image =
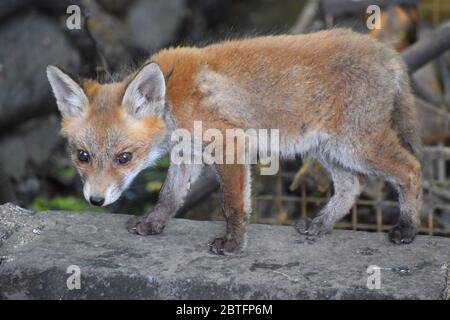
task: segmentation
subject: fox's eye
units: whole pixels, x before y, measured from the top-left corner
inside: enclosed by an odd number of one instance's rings
[[[82,162],[88,162],[90,157],[88,152],[84,150],[78,150],[78,154],[77,156],[79,161]]]
[[[121,164],[125,164],[129,162],[132,158],[132,154],[128,152],[125,152],[121,154],[117,157],[117,161]]]

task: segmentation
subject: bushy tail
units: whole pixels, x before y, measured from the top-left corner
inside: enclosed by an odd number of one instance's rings
[[[415,105],[414,97],[408,88],[399,92],[395,98],[394,103],[394,108],[392,116],[394,130],[396,130],[400,138],[402,145],[421,161],[422,155],[421,123],[419,119],[418,112]]]

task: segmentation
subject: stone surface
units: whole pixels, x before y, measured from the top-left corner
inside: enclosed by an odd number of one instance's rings
[[[54,212],[34,213],[8,204],[0,207],[0,299],[28,298],[73,299],[114,298],[139,299],[364,299],[447,299],[447,267],[450,262],[450,238],[419,236],[411,245],[399,246],[389,243],[385,234],[335,230],[332,234],[312,241],[298,234],[291,226],[251,225],[247,250],[238,256],[216,256],[208,253],[206,242],[224,231],[223,222],[204,222],[173,219],[161,235],[145,237],[129,234],[124,226],[128,216],[117,214]],[[369,264],[391,269],[381,269],[381,289],[370,290],[366,287]],[[66,269],[72,265],[80,266],[81,273],[81,289],[68,290],[66,283],[69,276]]]
[[[0,1],[0,20],[2,20],[9,17],[17,12],[22,9],[32,1],[28,0],[2,0],[4,1]]]
[[[109,72],[113,71],[115,72],[119,70],[130,62],[131,58],[128,48],[130,45],[130,36],[126,27],[122,20],[114,16],[107,13],[96,1],[90,0],[84,0],[83,5],[89,17],[87,21],[87,27],[95,42],[98,51],[102,54],[105,59],[109,69]],[[78,32],[85,33],[85,30],[75,31],[70,34],[74,35]]]
[[[51,96],[51,92],[46,76],[46,66],[52,63],[70,72],[78,69],[81,63],[79,55],[71,45],[59,25],[44,15],[34,11],[25,11],[2,24],[0,32],[0,129],[11,127],[24,120],[38,114],[43,114],[57,108]]]
[[[147,52],[152,53],[166,45],[175,37],[181,22],[186,12],[185,0],[154,0],[150,1],[140,0],[134,3],[129,10],[126,17],[126,22],[130,30],[131,36],[134,46]]]
[[[26,179],[30,172],[30,167],[37,169],[44,164],[50,157],[57,147],[62,144],[62,138],[60,134],[60,120],[54,115],[32,119],[18,128],[0,137],[0,162],[6,175],[18,181]]]

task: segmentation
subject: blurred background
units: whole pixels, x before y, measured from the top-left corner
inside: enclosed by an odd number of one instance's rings
[[[136,67],[152,54],[163,47],[176,45],[203,46],[218,40],[270,34],[301,34],[339,26],[370,34],[400,51],[405,58],[412,74],[412,83],[423,126],[422,136],[426,146],[423,164],[425,182],[421,233],[450,236],[450,52],[444,50],[450,46],[450,0],[373,0],[369,1],[336,0],[121,0],[0,0],[0,203],[10,202],[38,211],[53,209],[103,211],[138,214],[148,211],[155,203],[169,164],[168,158],[162,159],[156,167],[146,170],[116,204],[104,209],[89,206],[82,196],[81,182],[67,155],[65,142],[59,134],[59,117],[45,74],[46,65],[53,64],[82,77],[98,79],[114,79]],[[254,169],[253,208],[252,221],[258,223],[293,224],[297,218],[315,215],[333,192],[330,177],[316,162],[307,158],[282,163],[280,172],[274,176],[260,176]],[[398,218],[397,195],[389,186],[378,180],[367,180],[363,193],[351,212],[337,227],[357,230],[384,231]],[[190,194],[178,217],[203,220],[222,219],[219,190],[214,173],[206,170]],[[372,3],[381,7],[381,29],[368,30],[366,23],[370,14],[365,11]],[[68,20],[74,11],[66,11],[70,5],[79,5],[81,17],[81,29],[68,29]]]

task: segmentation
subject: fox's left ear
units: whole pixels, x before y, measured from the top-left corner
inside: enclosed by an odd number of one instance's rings
[[[164,76],[158,64],[156,63],[149,63],[143,67],[131,81],[128,85],[123,98],[122,104],[128,111],[131,116],[142,117],[153,115],[159,116],[163,114],[165,104],[166,86]]]
[[[51,65],[47,67],[47,77],[52,88],[59,110],[64,117],[80,117],[88,103],[88,99],[83,90],[76,82],[58,68]]]

